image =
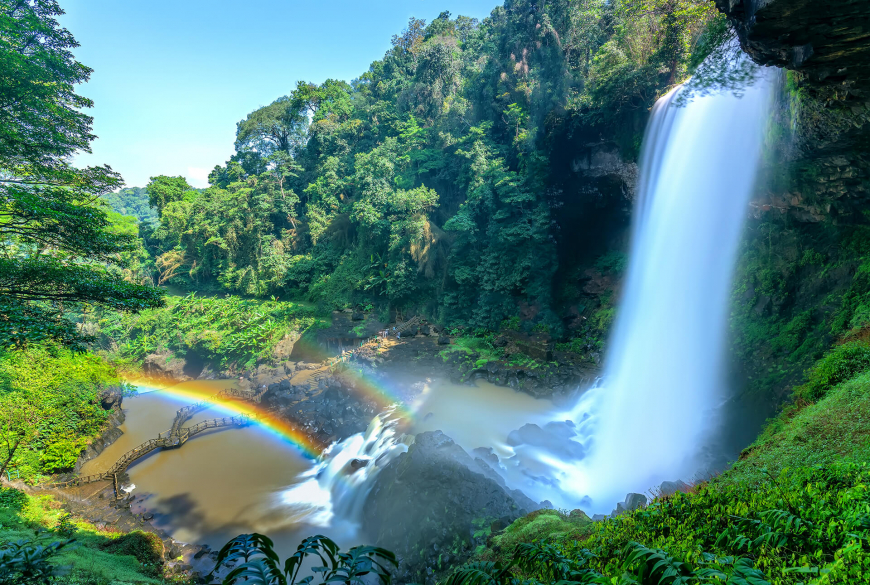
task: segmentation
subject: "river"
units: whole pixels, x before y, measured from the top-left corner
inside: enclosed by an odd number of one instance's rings
[[[310,516],[309,503],[301,502],[289,507],[281,502],[281,495],[291,487],[303,483],[316,462],[295,445],[269,430],[255,424],[247,427],[218,429],[195,437],[178,449],[158,451],[134,463],[128,470],[135,498],[132,508],[133,513],[153,514],[152,525],[164,530],[179,541],[206,544],[217,549],[237,534],[249,532],[267,533],[282,550],[294,547],[303,536],[322,532],[341,537],[340,531],[329,531],[327,527],[309,525],[304,519]],[[508,457],[513,453],[507,439],[510,432],[528,423],[547,422],[555,410],[553,402],[480,381],[474,386],[454,384],[445,380],[423,381],[423,389],[415,403],[409,406],[410,420],[406,421],[408,433],[441,430],[469,452],[478,447],[491,448],[500,457]],[[86,463],[81,472],[83,476],[107,469],[125,452],[168,429],[176,412],[180,407],[235,385],[233,380],[185,382],[166,389],[143,392],[124,401],[125,422],[120,426],[124,434],[96,458]],[[197,414],[185,425],[232,414],[227,408],[215,406]],[[339,542],[347,547],[357,542]]]

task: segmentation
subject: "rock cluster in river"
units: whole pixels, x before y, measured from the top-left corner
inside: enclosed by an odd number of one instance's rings
[[[500,478],[482,461],[474,459],[452,440],[440,431],[419,433],[406,453],[400,455],[379,473],[365,504],[363,523],[364,529],[372,541],[395,552],[401,561],[395,579],[399,582],[434,583],[447,569],[468,559],[477,545],[483,544],[490,525],[506,526],[516,519],[540,507],[518,491],[508,489]]]
[[[305,375],[307,370],[314,370],[319,364],[286,362],[278,367],[261,366],[242,383],[248,383],[267,390],[261,401],[268,408],[273,409],[283,418],[295,424],[313,439],[322,444],[327,445],[335,441],[340,441],[356,433],[364,431],[373,417],[380,411],[378,404],[358,391],[338,375],[326,375],[319,379]]]

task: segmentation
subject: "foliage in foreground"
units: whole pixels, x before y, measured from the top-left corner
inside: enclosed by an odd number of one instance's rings
[[[806,583],[866,583],[870,575],[870,469],[866,465],[850,464],[785,471],[763,484],[707,484],[690,494],[679,493],[656,501],[648,507],[596,524],[588,538],[554,537],[542,542],[520,544],[508,565],[485,560],[458,568],[447,580],[448,585],[471,585],[531,582],[618,583],[622,585],[669,585],[701,583],[728,583],[754,585],[780,585]]]
[[[92,354],[80,354],[58,346],[33,344],[26,349],[0,353],[0,472],[6,469],[14,470],[15,476],[28,481],[36,480],[40,475],[70,470],[89,441],[103,430],[109,413],[101,406],[101,394],[106,387],[120,383],[114,368]]]
[[[535,523],[534,514],[522,519],[491,540],[479,563],[457,569],[450,579],[450,585],[512,582],[516,579],[630,584],[723,583],[794,585],[802,583],[854,583],[870,581],[870,449],[866,438],[870,432],[870,373],[867,366],[867,343],[855,341],[832,349],[807,372],[807,383],[795,389],[796,402],[768,424],[756,442],[746,450],[732,469],[689,494],[679,493],[653,502],[650,506],[594,525],[589,532],[566,534],[561,523],[544,523],[518,547],[516,536]]]
[[[241,534],[228,542],[219,553],[215,572],[224,564],[240,563],[231,570],[223,581],[223,585],[234,585],[239,582],[254,585],[282,585],[307,584],[316,578],[317,582],[361,585],[372,582],[372,576],[380,585],[387,585],[391,582],[390,566],[398,566],[394,553],[381,548],[369,546],[352,547],[348,552],[341,552],[338,546],[330,539],[320,535],[310,537],[302,541],[293,555],[286,559],[282,569],[272,541],[261,534]],[[317,555],[323,563],[311,569],[312,574],[298,581],[305,557]]]
[[[238,297],[201,297],[191,294],[185,297],[170,297],[166,307],[133,314],[106,312],[97,323],[102,347],[107,350],[112,358],[135,363],[140,362],[150,353],[167,351],[183,356],[192,351],[208,362],[222,365],[236,364],[247,367],[255,363],[257,358],[270,356],[276,345],[287,336],[296,336],[315,323],[314,310],[300,304],[289,302],[249,300]]]
[[[12,488],[0,488],[0,581],[0,585],[108,585],[115,583],[146,585],[163,583],[163,543],[155,534],[142,532],[123,534],[100,529],[87,522],[72,518],[49,496],[33,496]]]

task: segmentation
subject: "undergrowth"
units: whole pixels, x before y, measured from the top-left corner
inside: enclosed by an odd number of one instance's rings
[[[701,583],[724,583],[762,585],[796,585],[806,583],[860,583],[870,579],[870,467],[853,463],[785,470],[763,483],[703,484],[690,494],[679,493],[654,501],[650,506],[594,524],[589,536],[551,534],[547,539],[519,544],[509,562],[482,561],[457,568],[446,582],[454,584],[539,582],[544,583],[562,582],[631,585],[669,585]]]
[[[100,396],[105,387],[121,383],[114,368],[95,355],[78,353],[57,346],[32,344],[27,349],[0,353],[0,466],[9,461],[7,469],[17,478],[32,481],[46,474],[71,470],[86,445],[104,429],[109,413],[101,407]]]
[[[5,585],[31,583],[62,583],[66,585],[106,585],[122,583],[133,585],[160,584],[169,582],[163,576],[163,543],[155,534],[142,532],[122,533],[98,528],[89,522],[73,518],[63,510],[59,502],[46,495],[35,496],[10,488],[0,488],[0,584]],[[42,580],[28,580],[28,574],[32,574],[35,565],[53,577]],[[170,582],[180,583],[185,581],[176,579]]]
[[[192,352],[209,362],[226,366],[233,363],[247,368],[256,363],[258,358],[270,357],[277,344],[287,337],[297,337],[316,322],[315,311],[309,306],[297,303],[272,300],[267,301],[244,299],[235,296],[219,297],[200,297],[192,294],[184,297],[170,297],[165,308],[149,310],[133,315],[106,312],[98,321],[101,345],[114,360],[131,365],[139,365],[149,353],[167,351],[183,357]]]
[[[832,349],[806,373],[806,382],[794,390],[795,401],[768,424],[756,442],[747,449],[732,469],[689,492],[660,498],[648,506],[571,532],[548,510],[518,520],[503,532],[492,537],[477,562],[457,568],[448,579],[449,585],[494,583],[555,582],[650,585],[718,583],[753,585],[845,584],[870,582],[870,394],[870,344],[858,340]]]

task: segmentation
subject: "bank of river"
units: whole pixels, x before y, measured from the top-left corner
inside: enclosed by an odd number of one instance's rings
[[[305,522],[312,512],[304,501],[290,507],[281,503],[281,494],[294,485],[303,483],[315,463],[302,449],[272,431],[254,424],[243,428],[224,428],[197,436],[178,449],[155,452],[128,468],[129,482],[135,485],[132,512],[153,515],[151,523],[180,541],[206,544],[216,549],[236,535],[247,532],[267,533],[284,550],[293,549],[302,537],[316,533],[331,534],[329,526],[312,526]],[[490,448],[501,458],[510,456],[509,433],[525,424],[545,422],[554,409],[553,402],[480,381],[476,387],[432,379],[416,382],[419,389],[412,404],[405,429],[410,434],[440,429],[469,452],[479,447]],[[183,382],[169,389],[148,392],[124,400],[125,421],[121,427],[124,434],[97,457],[86,463],[80,473],[84,475],[105,470],[125,452],[168,429],[178,408],[234,385],[232,380]],[[215,406],[197,414],[186,425],[233,414],[227,407]]]

